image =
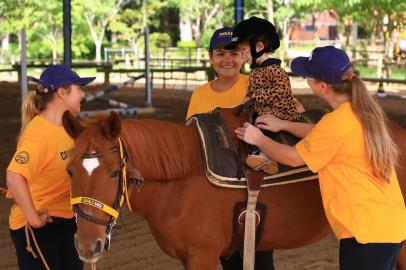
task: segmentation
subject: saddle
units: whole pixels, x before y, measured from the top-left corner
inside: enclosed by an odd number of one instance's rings
[[[247,178],[243,169],[245,159],[249,152],[249,146],[244,142],[238,139],[235,134],[234,130],[238,127],[242,126],[244,122],[249,122],[249,115],[238,106],[234,108],[217,108],[210,112],[196,115],[189,120],[187,124],[196,123],[204,150],[206,174],[210,182],[218,186],[233,188],[247,188]],[[262,187],[266,187],[305,181],[316,179],[318,176],[309,170],[307,166],[296,167],[294,168],[278,163],[278,172],[274,174],[265,174],[261,184]],[[294,146],[300,139],[287,132],[282,131],[276,133],[266,134],[278,142]],[[328,110],[322,109],[305,111],[299,121],[307,123],[317,123]]]

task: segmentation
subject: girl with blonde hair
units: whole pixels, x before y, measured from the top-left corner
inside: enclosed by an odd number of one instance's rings
[[[76,270],[83,269],[83,264],[79,258],[74,245],[74,236],[77,227],[70,204],[70,178],[66,170],[70,152],[73,147],[73,142],[62,126],[62,115],[67,109],[73,114],[78,114],[80,110],[80,102],[85,97],[81,87],[93,81],[95,77],[81,78],[66,65],[55,65],[49,67],[41,74],[37,91],[28,94],[22,105],[22,125],[16,151],[7,169],[6,181],[8,189],[7,198],[13,198],[15,202],[11,209],[9,220],[10,234],[16,250],[18,264],[20,269],[71,269]]]
[[[366,269],[371,270],[392,270],[396,262],[402,243],[406,237],[406,208],[395,172],[397,156],[397,148],[388,132],[385,114],[375,99],[370,96],[364,84],[353,71],[350,60],[344,52],[332,46],[315,48],[309,57],[301,57],[294,59],[291,66],[293,73],[307,78],[307,82],[314,94],[324,99],[333,108],[333,112],[327,114],[315,125],[284,120],[268,115],[256,118],[256,126],[246,123],[235,131],[238,137],[246,142],[257,146],[272,158],[281,163],[294,167],[306,164],[312,171],[318,173],[321,193],[326,216],[335,234],[340,241],[340,270]],[[259,128],[274,131],[285,130],[303,139],[294,147],[278,143],[263,135]]]

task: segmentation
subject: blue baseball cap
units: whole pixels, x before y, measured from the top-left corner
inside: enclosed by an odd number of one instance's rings
[[[229,27],[222,27],[224,28],[217,29],[213,34],[210,41],[210,48],[211,50],[220,48],[231,44],[232,42],[233,32],[233,28]]]
[[[77,84],[82,86],[86,85],[95,80],[96,77],[79,77],[79,75],[71,69],[68,65],[61,64],[59,65],[52,65],[47,67],[42,73],[38,82],[46,89],[50,90],[50,91],[58,89],[60,87],[70,84]]]
[[[332,46],[325,46],[316,48],[312,51],[309,57],[298,57],[293,60],[291,64],[291,69],[294,74],[300,76],[313,78],[333,85],[336,84],[340,84],[345,82],[342,77],[346,71],[352,67],[351,63],[347,54],[343,51]]]

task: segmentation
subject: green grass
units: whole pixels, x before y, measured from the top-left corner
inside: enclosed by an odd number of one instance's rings
[[[95,76],[96,72],[96,68],[74,68],[75,71],[82,77],[91,76]],[[29,76],[32,76],[36,78],[39,78],[40,75],[44,69],[45,68],[28,68],[28,70],[27,72]]]
[[[377,77],[377,68],[372,66],[366,67],[364,65],[360,64],[356,64],[353,69],[360,72],[360,77],[364,77],[375,78]],[[406,79],[405,70],[404,68],[398,67],[393,67],[390,76],[391,79],[397,79],[404,80]],[[384,78],[386,75],[384,72],[383,74]]]
[[[9,69],[13,67],[10,65],[0,64],[0,69]]]

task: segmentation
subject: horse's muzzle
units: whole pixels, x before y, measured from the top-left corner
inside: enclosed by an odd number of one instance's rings
[[[82,261],[87,262],[97,262],[101,257],[103,251],[104,245],[104,241],[100,239],[97,239],[95,243],[86,247],[85,246],[80,244],[78,240],[77,236],[75,233],[74,240],[75,246],[79,256]]]

